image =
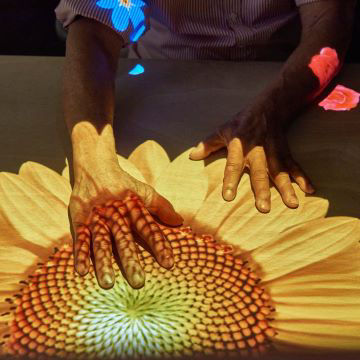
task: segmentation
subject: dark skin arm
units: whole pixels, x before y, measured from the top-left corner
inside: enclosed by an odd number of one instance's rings
[[[73,152],[74,183],[69,205],[69,212],[73,231],[75,268],[80,275],[86,275],[90,267],[90,249],[93,248],[93,263],[99,284],[102,288],[109,289],[114,285],[115,275],[112,264],[113,244],[119,256],[124,275],[131,287],[138,288],[144,286],[145,274],[137,254],[137,246],[133,235],[137,234],[149,248],[160,265],[169,269],[174,263],[171,246],[153,219],[153,214],[167,225],[180,225],[183,220],[175,211],[171,203],[155,191],[151,186],[136,179],[120,168],[116,154],[113,124],[115,101],[115,79],[119,54],[124,42],[113,30],[94,20],[80,17],[70,25],[66,46],[66,54],[63,78],[63,102],[64,118],[68,128]]]
[[[319,53],[322,48],[329,47],[336,50],[340,61],[339,71],[343,64],[346,53],[351,37],[354,9],[356,1],[323,0],[310,4],[303,5],[299,9],[302,25],[302,33],[301,40],[299,45],[286,62],[278,78],[259,97],[256,101],[264,106],[264,110],[285,123],[300,110],[305,106],[313,101],[322,92],[337,73],[334,72],[328,82],[321,86],[317,78],[308,66],[313,56]]]
[[[269,212],[271,207],[270,190],[270,178],[281,195],[284,204],[290,208],[296,208],[299,204],[291,180],[295,181],[304,192],[311,194],[315,191],[308,177],[292,157],[285,135],[285,128],[301,109],[313,101],[326,87],[335,76],[342,66],[351,37],[354,9],[356,1],[325,0],[303,5],[299,8],[302,25],[302,33],[301,40],[298,46],[285,63],[275,80],[261,93],[254,100],[247,108],[235,115],[233,119],[220,126],[217,131],[200,143],[190,156],[191,160],[201,160],[223,147],[227,147],[228,153],[223,182],[223,199],[230,202],[235,199],[238,185],[245,168],[249,168],[251,182],[255,197],[255,203],[258,210],[264,213]],[[340,61],[338,65],[322,85],[318,78],[308,66],[313,56],[319,53],[325,46],[336,50]]]

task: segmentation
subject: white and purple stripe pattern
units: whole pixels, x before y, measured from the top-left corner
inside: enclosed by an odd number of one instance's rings
[[[297,6],[323,0],[142,0],[148,5],[143,8],[146,20],[146,31],[136,43],[131,44],[129,58],[178,59],[186,60],[197,59],[230,60],[284,60],[296,46],[299,40],[301,26]],[[98,0],[61,0],[55,12],[58,19],[66,29],[74,20],[77,15],[95,19],[113,29],[124,39],[126,44],[130,44],[130,36],[133,29],[131,25],[123,32],[117,31],[114,27],[111,20],[111,11],[105,10],[96,5]]]

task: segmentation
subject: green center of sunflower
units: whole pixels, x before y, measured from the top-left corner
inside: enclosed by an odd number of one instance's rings
[[[37,356],[41,353],[66,357],[75,354],[77,358],[155,357],[209,354],[224,356],[224,353],[248,356],[264,352],[271,346],[270,338],[276,333],[269,325],[267,317],[272,310],[268,304],[269,297],[258,285],[258,280],[243,261],[231,255],[231,248],[217,244],[209,235],[197,236],[188,228],[166,229],[163,233],[171,242],[175,259],[175,266],[170,271],[160,267],[147,251],[141,249],[140,260],[146,272],[146,284],[141,290],[135,290],[129,286],[115,263],[116,283],[112,289],[104,290],[99,287],[92,266],[88,275],[81,277],[73,272],[72,247],[66,246],[57,251],[53,257],[36,271],[29,283],[15,299],[14,318],[10,325],[10,333],[6,343],[6,349],[11,354]]]

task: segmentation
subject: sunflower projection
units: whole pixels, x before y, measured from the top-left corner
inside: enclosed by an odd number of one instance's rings
[[[226,158],[206,165],[188,160],[190,148],[171,162],[162,146],[153,141],[147,141],[134,150],[128,159],[118,156],[120,167],[140,181],[148,183],[169,200],[185,219],[183,226],[169,227],[158,224],[172,246],[176,263],[171,270],[161,268],[148,251],[139,246],[139,257],[146,274],[145,286],[139,290],[130,287],[115,264],[115,286],[107,291],[98,287],[93,266],[84,278],[73,272],[72,244],[67,209],[71,193],[68,165],[61,175],[38,163],[25,162],[17,174],[0,173],[0,321],[1,353],[37,357],[42,354],[81,358],[118,358],[174,357],[184,355],[251,356],[292,351],[305,351],[360,350],[360,220],[348,217],[326,217],[329,202],[315,196],[307,197],[294,185],[301,206],[291,211],[282,202],[280,195],[272,189],[272,211],[265,215],[256,211],[248,175],[243,176],[235,202],[224,202],[221,195],[221,181]],[[130,201],[139,201],[135,196]]]

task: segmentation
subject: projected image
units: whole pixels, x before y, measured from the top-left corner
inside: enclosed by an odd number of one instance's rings
[[[328,47],[324,47],[326,48],[321,49],[320,53],[312,57],[311,61],[309,66],[312,71],[317,77],[319,81],[321,87],[327,85],[332,78],[337,72],[339,69],[340,63],[337,52],[333,49]]]
[[[140,64],[137,64],[135,67],[128,72],[129,75],[133,75],[134,76],[139,75],[145,72],[145,71],[144,67]]]
[[[340,63],[336,50],[325,46],[317,55],[313,56],[309,65],[310,68],[319,81],[321,87],[326,86],[339,69]],[[318,105],[326,110],[341,111],[347,111],[356,108],[359,102],[359,93],[342,85],[337,85],[333,91],[323,100]]]
[[[125,31],[128,27],[130,22],[132,23],[134,30],[130,37],[131,42],[136,42],[138,40],[145,30],[144,22],[145,18],[143,10],[140,8],[146,5],[143,1],[139,0],[99,0],[96,4],[101,8],[108,10],[112,10],[112,14],[111,17],[114,28],[120,31]]]
[[[357,107],[358,103],[359,103],[360,93],[341,85],[337,85],[333,91],[323,100],[318,104],[326,110],[341,111],[348,111]]]
[[[71,191],[68,165],[60,175],[39,163],[27,162],[22,165],[18,174],[0,173],[0,319],[1,353],[37,356],[42,353],[64,357],[73,355],[77,358],[154,357],[201,354],[219,356],[229,355],[244,356],[299,350],[306,351],[343,349],[360,350],[360,274],[359,219],[345,217],[326,217],[329,202],[315,196],[308,197],[294,184],[300,205],[296,210],[285,207],[277,191],[272,189],[272,211],[265,215],[256,210],[248,175],[243,176],[235,202],[225,202],[221,195],[223,170],[227,159],[221,159],[207,165],[189,160],[190,148],[171,162],[163,147],[153,141],[147,141],[134,150],[128,159],[118,156],[120,166],[138,180],[149,184],[170,201],[185,220],[182,227],[159,226],[172,245],[175,261],[173,269],[162,269],[147,251],[139,246],[139,256],[146,275],[145,286],[140,289],[130,288],[114,258],[115,284],[109,291],[98,286],[93,266],[84,278],[74,273],[71,236],[67,210]],[[133,196],[122,201],[141,201]]]

